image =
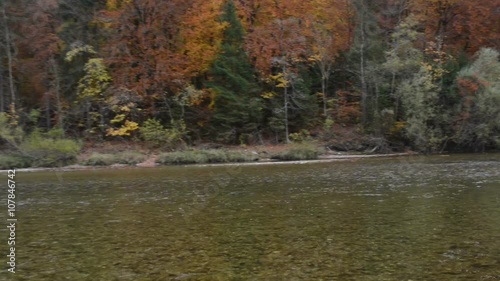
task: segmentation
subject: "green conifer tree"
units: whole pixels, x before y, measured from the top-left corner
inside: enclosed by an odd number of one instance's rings
[[[217,132],[217,140],[232,143],[246,143],[249,137],[258,133],[262,118],[261,107],[261,99],[258,95],[260,91],[259,87],[254,76],[254,70],[243,47],[244,39],[244,30],[242,25],[236,14],[236,9],[233,1],[229,0],[223,5],[223,12],[220,20],[228,24],[224,32],[220,53],[209,70],[209,80],[205,85],[216,93],[214,112],[211,121],[211,128],[213,132]]]

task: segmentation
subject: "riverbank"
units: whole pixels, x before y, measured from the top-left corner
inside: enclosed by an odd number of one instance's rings
[[[117,142],[87,143],[73,160],[50,166],[18,165],[14,162],[4,164],[1,160],[15,157],[0,153],[0,172],[5,172],[10,168],[14,168],[19,171],[25,172],[34,171],[62,171],[100,169],[119,169],[135,167],[149,168],[162,166],[177,165],[211,166],[216,165],[265,165],[298,164],[352,160],[367,158],[398,157],[416,155],[420,154],[407,149],[392,150],[388,149],[382,149],[374,144],[370,145],[362,145],[354,140],[346,140],[342,143],[338,142],[322,142],[314,141],[291,144],[242,146],[231,146],[214,143],[205,143],[170,151],[159,148],[154,148],[138,142]],[[350,145],[354,149],[343,149]]]
[[[327,163],[329,162],[346,161],[370,158],[390,158],[417,155],[419,154],[412,152],[380,154],[361,154],[334,152],[319,154],[317,159],[301,160],[291,160],[287,161],[265,158],[250,162],[234,162],[222,163],[182,164],[181,166],[208,167],[213,166],[247,166],[270,165],[297,164]],[[76,164],[59,167],[44,167],[22,168],[16,168],[16,171],[21,172],[33,172],[50,171],[59,172],[85,170],[106,169],[144,168],[152,168],[165,166],[180,166],[174,164],[170,165],[161,165],[156,162],[158,155],[154,154],[142,162],[134,165],[121,164],[103,165],[86,165]],[[0,173],[7,173],[8,170],[0,170]]]

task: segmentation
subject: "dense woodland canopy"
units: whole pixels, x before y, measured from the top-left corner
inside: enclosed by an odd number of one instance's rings
[[[121,139],[150,142],[175,148],[177,143],[217,142],[231,144],[283,143],[313,137],[325,140],[335,137],[339,128],[352,128],[392,146],[409,146],[418,151],[465,150],[500,148],[500,2],[496,0],[215,0],[98,0],[2,0],[0,5],[0,122],[11,134],[10,142],[15,142],[15,134],[21,130],[26,134],[36,132],[58,137],[94,141]]]

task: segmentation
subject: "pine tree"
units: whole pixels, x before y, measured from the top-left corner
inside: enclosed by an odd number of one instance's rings
[[[255,80],[253,68],[243,47],[244,39],[244,30],[241,23],[236,14],[236,9],[234,3],[230,0],[225,3],[223,7],[223,11],[220,21],[228,24],[224,32],[220,52],[209,71],[209,81],[205,84],[216,94],[214,106],[214,111],[211,122],[213,131],[218,133],[217,139],[221,141],[234,143],[239,142],[243,143],[247,142],[248,138],[257,133],[262,119],[261,108],[261,101],[258,95],[259,91],[259,87]]]

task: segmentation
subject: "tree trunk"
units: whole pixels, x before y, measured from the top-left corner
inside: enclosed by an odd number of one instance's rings
[[[400,99],[399,95],[396,95],[395,92],[396,72],[392,72],[390,96],[394,98],[395,100],[395,106],[394,115],[395,121],[398,120],[399,109]]]
[[[64,129],[64,115],[61,102],[60,91],[60,78],[58,70],[57,62],[52,58],[52,66],[54,74],[54,83],[56,100],[57,114],[57,126],[60,128]]]
[[[327,117],[327,101],[326,90],[327,78],[325,74],[323,73],[322,76],[322,85],[323,103],[323,108],[325,120]],[[321,71],[323,72],[323,70]]]
[[[279,44],[279,49],[281,57],[282,71],[283,79],[285,80],[284,91],[284,114],[285,134],[285,141],[286,143],[290,143],[289,137],[288,118],[288,86],[286,62],[286,57],[285,52],[283,48],[283,41],[284,31],[283,20],[279,19],[279,31],[280,29],[278,42]]]
[[[1,62],[0,64],[0,113],[3,112],[4,112],[5,105],[4,96],[4,91],[3,74],[3,70]]]
[[[8,27],[7,22],[7,18],[5,10],[5,3],[2,7],[2,14],[4,23],[5,41],[5,46],[7,58],[8,73],[9,81],[9,88],[11,96],[11,109],[14,113],[16,108],[15,103],[16,99],[14,81],[12,65],[13,67],[13,55],[11,51],[12,45],[9,28]]]
[[[45,115],[46,123],[47,130],[50,130],[51,126],[50,109],[50,95],[47,91],[47,93],[45,93],[44,97],[46,105],[45,111]]]
[[[365,72],[364,65],[364,55],[362,50],[361,55],[360,71],[361,85],[361,99],[362,119],[362,124],[366,125],[367,117],[367,92]],[[361,44],[362,48],[363,50],[363,44]]]
[[[364,13],[364,11],[361,16],[361,34],[360,57],[360,68],[361,90],[361,97],[362,119],[362,124],[366,126],[367,116],[367,92],[365,72],[365,49],[364,51],[365,46]]]
[[[286,64],[284,61],[283,70],[283,76],[285,80],[284,95],[284,113],[285,133],[285,139],[286,143],[290,143],[289,136],[288,117],[288,86],[288,82],[286,78],[287,77],[286,70]]]
[[[376,79],[375,80],[375,100],[374,104],[375,120],[376,135],[379,137],[383,136],[382,135],[381,124],[381,117],[379,107],[379,100],[380,92],[378,83]]]
[[[85,107],[86,125],[86,131],[88,132],[90,130],[91,126],[91,122],[92,122],[91,118],[90,111],[91,106],[90,101],[87,100],[86,103]]]
[[[329,78],[332,71],[332,67],[333,61],[323,62],[324,67],[322,68],[324,69],[322,75],[323,77],[322,81],[323,101],[325,120],[329,117],[327,117],[328,111],[328,105],[327,107],[328,100],[327,91],[328,93]]]

